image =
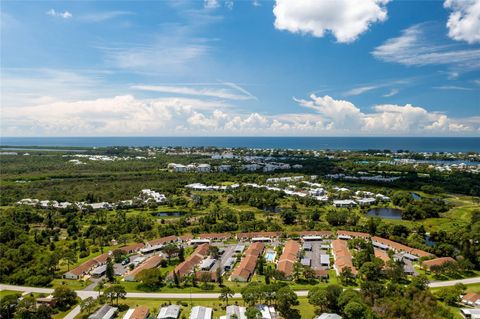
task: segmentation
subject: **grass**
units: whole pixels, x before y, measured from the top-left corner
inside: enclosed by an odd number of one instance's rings
[[[5,290],[1,290],[3,291],[0,291],[0,299],[1,299],[9,295],[20,294],[22,293],[18,291]]]
[[[54,289],[55,288],[61,286],[66,286],[74,290],[82,290],[92,283],[90,280],[84,281],[78,280],[58,279],[54,279],[51,283]]]

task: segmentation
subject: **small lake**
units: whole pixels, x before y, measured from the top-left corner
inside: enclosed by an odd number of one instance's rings
[[[419,194],[415,193],[411,193],[412,198],[415,200],[421,200],[421,196]]]
[[[401,219],[402,217],[402,210],[395,208],[373,208],[367,212],[367,215],[373,217],[377,217],[389,219]]]
[[[156,216],[161,217],[177,217],[182,216],[186,214],[186,212],[181,212],[175,211],[177,212],[158,212],[157,211]]]

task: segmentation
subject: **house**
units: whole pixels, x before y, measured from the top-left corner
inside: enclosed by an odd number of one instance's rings
[[[307,266],[310,267],[311,265],[311,259],[306,257],[305,257],[303,258],[302,258],[300,262],[303,266]]]
[[[185,165],[173,163],[169,163],[167,167],[174,172],[185,172],[187,171],[187,167]]]
[[[357,199],[356,202],[362,207],[364,207],[372,205],[376,203],[376,199],[374,198],[360,198],[362,199]]]
[[[237,267],[233,272],[230,278],[230,280],[234,281],[247,282],[254,273],[258,258],[263,252],[265,245],[262,243],[252,243],[245,252],[245,256]]]
[[[466,305],[479,307],[480,305],[480,294],[474,293],[475,292],[471,292],[466,294],[461,298],[461,302]]]
[[[277,270],[283,273],[286,278],[290,277],[293,273],[294,268],[294,264],[297,262],[298,256],[300,249],[300,244],[293,240],[289,240],[285,245],[282,255],[281,255],[277,264]]]
[[[314,318],[315,319],[342,319],[342,317],[337,314],[333,313],[322,313],[322,314]]]
[[[462,308],[460,310],[464,318],[471,319],[480,319],[480,309],[478,308]]]
[[[170,306],[163,307],[161,308],[157,317],[157,319],[178,319],[180,314],[180,306],[178,305],[168,305]]]
[[[456,263],[455,259],[454,259],[451,257],[439,257],[441,258],[436,258],[428,260],[423,261],[422,265],[428,269],[429,270],[433,267],[443,266],[444,265],[450,263]]]
[[[327,238],[332,237],[333,233],[330,231],[303,231],[299,233],[302,238],[302,239],[304,242],[311,241],[320,241],[324,238]]]
[[[195,250],[186,260],[175,267],[174,271],[180,279],[189,274],[194,270],[195,266],[199,264],[208,254],[209,246],[208,244],[200,244]],[[169,274],[169,278],[173,278],[173,272]]]
[[[221,316],[220,319],[247,319],[246,314],[245,316],[246,309],[247,308],[235,305],[230,305],[226,307],[226,314],[225,316]]]
[[[207,164],[199,164],[198,166],[197,164],[196,170],[197,172],[202,173],[207,173],[211,171],[211,165]]]
[[[333,203],[334,207],[339,208],[350,208],[355,206],[358,204],[353,200],[347,199],[345,200],[334,200]]]
[[[334,267],[338,275],[346,268],[350,268],[353,274],[356,274],[356,269],[353,265],[352,260],[352,256],[348,248],[347,242],[340,239],[332,240],[332,250],[335,260]]]
[[[63,276],[66,279],[79,279],[88,274],[93,269],[102,265],[104,265],[109,257],[108,253],[104,253],[104,254],[98,256],[92,259],[86,261],[77,267],[66,272]]]
[[[230,257],[230,259],[229,257],[223,266],[224,270],[225,271],[230,271],[232,269],[236,262],[236,258],[234,257]]]
[[[97,311],[88,317],[88,319],[111,319],[115,317],[118,311],[118,308],[110,306],[111,305],[104,304],[104,305],[100,307]]]
[[[239,244],[237,244],[235,248],[235,253],[242,253],[244,251],[245,247],[245,245]]]
[[[368,233],[349,231],[340,230],[338,231],[337,232],[337,238],[347,240],[354,238],[362,238],[366,239],[370,238],[370,235]]]
[[[207,233],[205,234],[200,234],[198,237],[201,239],[206,239],[216,241],[223,241],[228,239],[232,236],[231,235],[230,233]]]
[[[320,257],[320,262],[321,266],[328,267],[329,269],[330,265],[330,256],[327,254],[321,254]]]
[[[259,311],[260,312],[260,316],[257,316],[258,319],[273,319],[277,318],[277,315],[275,310],[274,307],[261,304],[262,305],[257,305],[256,307]]]
[[[103,276],[106,272],[107,265],[102,265],[98,267],[97,267],[90,272],[91,276],[94,277],[99,277]]]
[[[163,259],[163,257],[156,255],[150,257],[138,266],[129,272],[124,276],[124,280],[127,281],[131,282],[132,281],[136,281],[136,277],[139,273],[143,271],[143,270],[155,268],[160,264]]]
[[[125,319],[145,319],[149,317],[150,311],[148,307],[144,305],[143,305],[134,309],[130,309],[128,313],[122,318]]]
[[[208,258],[205,259],[201,261],[200,266],[199,265],[200,270],[204,271],[208,271],[212,268],[216,261],[216,259],[208,257]]]
[[[193,306],[190,313],[190,319],[211,319],[212,317],[212,308],[200,306]]]
[[[228,172],[233,168],[231,167],[233,166],[229,165],[223,164],[225,165],[221,165],[217,166],[217,170],[220,172]]]

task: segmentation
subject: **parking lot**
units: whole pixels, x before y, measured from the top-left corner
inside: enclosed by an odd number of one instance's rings
[[[322,246],[329,245],[330,245],[330,243],[325,241],[311,241],[313,242],[308,242],[311,246],[311,251],[306,250],[305,253],[304,257],[310,259],[311,261],[311,267],[314,269],[329,269],[329,267],[327,266],[323,266],[321,263],[321,255],[329,255],[329,253],[325,246],[323,249]]]

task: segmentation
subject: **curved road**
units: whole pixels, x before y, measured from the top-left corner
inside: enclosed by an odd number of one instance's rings
[[[218,299],[220,293],[145,293],[131,293],[127,293],[127,298],[158,299]],[[6,290],[19,291],[28,293],[32,292],[49,294],[53,292],[53,288],[42,288],[12,285],[4,284],[0,284],[0,290]],[[476,284],[480,283],[480,277],[474,277],[465,279],[446,281],[434,281],[428,285],[432,288],[452,286],[458,283],[466,284]],[[99,292],[95,291],[77,290],[76,293],[82,299],[89,297],[98,298]],[[306,290],[295,291],[298,296],[308,296],[308,291]],[[236,293],[233,298],[241,298],[241,293]]]

